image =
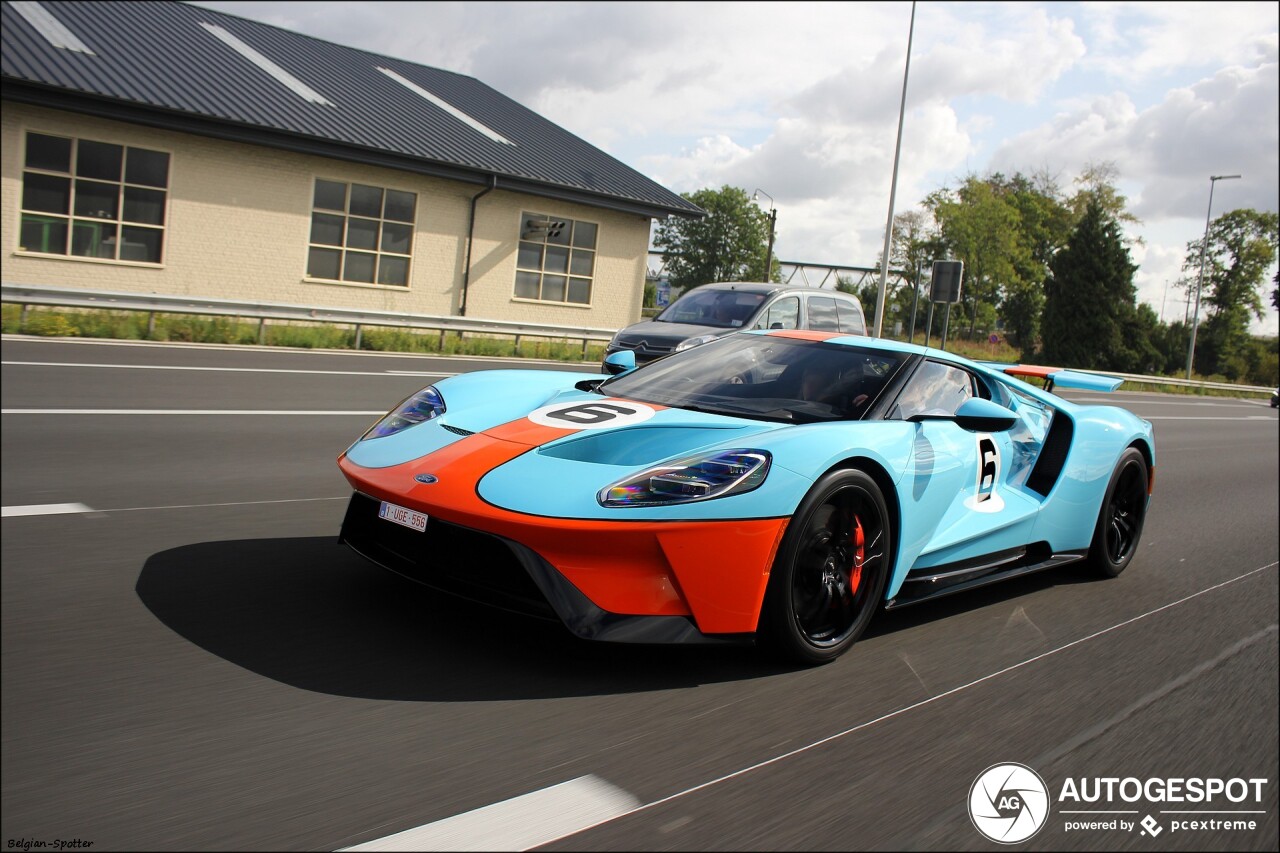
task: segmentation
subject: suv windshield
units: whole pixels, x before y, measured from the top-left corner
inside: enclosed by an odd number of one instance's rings
[[[614,377],[598,386],[599,393],[672,407],[760,420],[796,423],[862,418],[909,356],[905,354],[852,346],[798,340],[749,332],[728,337],[691,350],[674,354],[635,371]]]
[[[699,287],[683,295],[654,319],[660,322],[682,323],[727,328],[742,327],[766,298],[766,294],[723,289]]]

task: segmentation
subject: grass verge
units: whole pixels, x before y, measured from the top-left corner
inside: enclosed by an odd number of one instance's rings
[[[29,307],[24,315],[17,304],[5,304],[0,307],[0,328],[4,333],[56,337],[79,337],[133,340],[279,346],[314,349],[356,349],[357,333],[355,328],[328,324],[308,324],[280,321],[263,323],[242,318],[120,311],[61,309]],[[581,341],[464,335],[457,332],[426,332],[380,327],[364,327],[359,336],[359,350],[370,351],[502,357],[523,357],[572,362],[600,362],[605,348],[599,344],[588,344],[585,352]]]

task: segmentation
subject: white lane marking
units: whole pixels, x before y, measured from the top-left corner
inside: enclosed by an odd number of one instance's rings
[[[146,511],[176,509],[225,507],[291,503],[300,502],[315,502],[345,500],[349,500],[351,496],[346,496],[298,499],[288,499],[253,501],[225,502],[187,505],[167,505],[119,508],[98,510],[99,513]]]
[[[1157,400],[1147,399],[1128,401],[1125,405],[1173,405],[1193,407],[1219,407],[1244,406],[1251,407],[1261,403],[1265,404],[1267,401],[1263,399],[1251,399],[1223,397],[1208,401],[1196,399],[1164,400]],[[1115,405],[1117,401],[1113,398],[1085,397],[1070,397],[1072,402],[1083,403],[1083,402]]]
[[[13,517],[56,514],[87,513],[101,515],[109,513],[174,509],[205,508],[310,502],[348,500],[349,496],[333,497],[229,502],[183,505],[167,505],[102,509],[94,509],[82,503],[71,503],[4,507],[0,508],[4,517]]]
[[[396,371],[391,370],[383,371],[308,370],[298,369],[248,368],[209,366],[139,365],[100,363],[75,363],[3,360],[0,365],[16,366],[124,369],[135,370],[156,370],[222,372],[333,375],[349,375],[386,378],[408,375],[420,375],[446,377],[457,375],[456,373],[440,372]]]
[[[455,372],[454,373],[435,371],[390,370],[386,370],[381,374],[367,374],[371,375],[400,376],[422,376],[441,377],[446,378],[461,375]]]
[[[635,810],[641,806],[637,798],[593,775],[588,775],[376,840],[341,849],[345,851],[521,851],[567,836]]]
[[[1273,421],[1277,419],[1266,415],[1245,415],[1232,417],[1218,416],[1146,416],[1145,420],[1152,421],[1171,420],[1222,421],[1231,421],[1242,422],[1249,421],[1253,422],[1260,421]]]
[[[547,843],[582,832],[609,821],[654,808],[807,752],[896,717],[946,698],[1122,628],[1243,580],[1264,571],[1275,568],[1279,563],[1273,562],[1236,577],[1204,589],[1126,620],[936,695],[885,714],[814,742],[635,808],[625,813],[604,819],[592,826],[582,827],[576,831],[542,843]]]
[[[12,517],[50,515],[61,514],[94,513],[93,509],[82,503],[63,503],[53,504],[0,507],[0,516],[5,518]]]
[[[385,415],[387,410],[353,411],[256,410],[193,410],[171,409],[0,409],[0,415],[185,415],[189,416],[224,415],[252,416],[257,415],[328,416],[359,416],[364,417]]]

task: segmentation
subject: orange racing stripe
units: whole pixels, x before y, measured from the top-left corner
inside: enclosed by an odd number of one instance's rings
[[[446,521],[512,539],[536,551],[599,607],[613,613],[639,615],[691,615],[703,633],[754,632],[772,563],[786,525],[786,518],[721,521],[617,521],[554,518],[515,512],[488,503],[478,495],[477,486],[483,475],[531,449],[579,430],[542,426],[525,418],[464,438],[423,457],[388,468],[363,468],[340,456],[339,466],[352,487],[373,497],[411,508]],[[433,473],[438,481],[428,485],[413,480],[417,473]]]

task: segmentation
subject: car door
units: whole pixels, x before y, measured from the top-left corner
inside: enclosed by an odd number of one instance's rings
[[[917,423],[912,468],[899,493],[903,506],[903,552],[917,569],[973,559],[1027,544],[1040,503],[1017,488],[1011,478],[1026,477],[1025,448],[1015,444],[1015,438],[1026,439],[1018,429],[987,433],[966,431],[952,420],[926,418],[954,414],[962,403],[973,396],[992,397],[991,389],[979,378],[963,367],[934,359],[925,359],[905,384],[889,413],[889,419],[909,420],[914,416],[926,416]]]

